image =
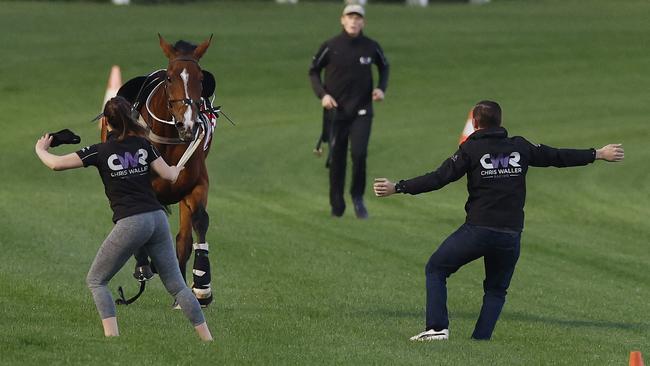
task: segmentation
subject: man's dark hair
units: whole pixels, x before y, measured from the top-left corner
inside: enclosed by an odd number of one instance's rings
[[[501,126],[501,119],[502,113],[501,108],[498,103],[491,101],[487,100],[483,100],[476,104],[472,111],[473,117],[477,122],[479,128],[484,128],[497,127]]]

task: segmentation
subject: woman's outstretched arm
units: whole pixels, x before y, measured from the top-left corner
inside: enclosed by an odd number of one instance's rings
[[[45,165],[51,169],[57,171],[78,168],[83,167],[83,163],[80,157],[75,153],[70,153],[62,156],[51,154],[48,150],[51,144],[53,137],[49,136],[49,134],[45,134],[36,142],[35,151],[37,155],[43,163]]]

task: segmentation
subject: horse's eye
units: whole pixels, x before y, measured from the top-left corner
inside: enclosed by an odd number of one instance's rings
[[[172,80],[170,76],[168,76],[166,80],[168,80],[166,81],[170,83]]]

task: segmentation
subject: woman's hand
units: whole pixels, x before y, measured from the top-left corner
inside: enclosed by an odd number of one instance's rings
[[[49,149],[53,139],[47,132],[45,135],[38,139],[35,146],[35,150],[38,151],[46,151]]]
[[[181,171],[186,167],[182,166],[170,166],[171,171],[172,169],[172,173],[173,179],[171,180],[172,184],[174,184],[178,178],[178,175],[179,177]]]

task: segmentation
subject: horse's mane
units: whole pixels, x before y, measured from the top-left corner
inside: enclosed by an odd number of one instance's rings
[[[179,40],[173,46],[175,50],[182,54],[189,54],[193,53],[197,46],[193,44],[183,40]]]

